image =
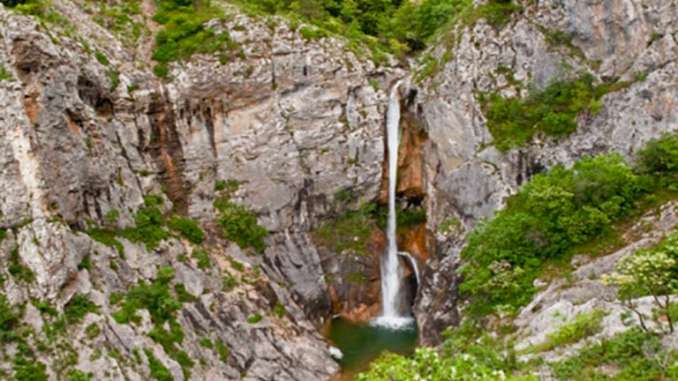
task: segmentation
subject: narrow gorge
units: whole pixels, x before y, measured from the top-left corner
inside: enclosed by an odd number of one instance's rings
[[[340,381],[678,381],[678,203],[678,0],[0,0],[0,380],[23,381],[151,380]]]

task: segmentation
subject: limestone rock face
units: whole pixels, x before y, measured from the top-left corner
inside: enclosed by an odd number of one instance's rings
[[[434,232],[448,217],[458,218],[469,229],[480,219],[490,217],[518,187],[532,175],[556,164],[570,165],[580,157],[614,150],[630,158],[649,140],[678,129],[678,41],[675,21],[678,17],[678,3],[674,1],[643,1],[631,0],[604,2],[566,0],[556,1],[523,2],[524,11],[499,30],[481,21],[471,26],[461,26],[441,40],[440,44],[431,51],[433,57],[439,60],[439,71],[416,86],[418,94],[411,111],[416,112],[429,137],[430,145],[425,151],[427,209],[429,227]],[[618,79],[633,82],[627,87],[603,96],[601,111],[596,115],[579,118],[577,132],[558,141],[538,136],[529,146],[502,153],[494,147],[477,97],[478,93],[498,91],[505,96],[526,95],[529,88],[545,88],[551,81],[574,77],[581,71],[591,72],[602,81]],[[445,282],[433,282],[421,291],[419,301],[419,325],[424,337],[434,337],[435,325],[429,325],[428,310],[453,313],[454,304],[444,300],[434,303],[436,288],[455,289],[455,277],[449,274]],[[453,245],[441,254],[445,257],[430,262],[431,273],[443,278],[439,273],[461,249]],[[571,37],[571,46],[549,44],[545,34],[557,30]]]
[[[573,262],[574,270],[570,279],[558,278],[544,285],[530,304],[524,307],[514,322],[517,329],[517,339],[516,350],[523,350],[546,342],[549,335],[567,322],[571,322],[578,314],[589,313],[595,310],[600,311],[604,314],[600,331],[580,342],[559,348],[551,349],[539,355],[547,361],[554,361],[574,355],[579,349],[592,342],[615,335],[628,329],[629,324],[639,325],[638,317],[633,313],[629,316],[628,309],[616,300],[616,292],[613,287],[604,285],[602,279],[613,272],[618,261],[640,249],[647,248],[657,244],[663,238],[674,230],[678,223],[677,202],[669,202],[657,210],[645,215],[624,233],[625,246],[609,255],[593,259],[584,256]],[[640,312],[646,316],[650,316],[656,307],[652,298],[648,296],[633,301]],[[655,329],[654,322],[647,321],[648,328]]]
[[[12,304],[25,304],[31,299],[47,301],[60,311],[76,294],[85,294],[100,306],[99,314],[89,314],[82,326],[97,324],[102,334],[75,346],[79,367],[102,379],[104,371],[115,379],[149,379],[149,359],[142,355],[136,364],[120,360],[115,353],[131,359],[133,350],[148,348],[177,380],[187,379],[179,364],[148,336],[150,321],[136,325],[118,324],[110,315],[119,308],[108,302],[112,292],[122,292],[140,282],[153,280],[159,267],[168,264],[177,271],[172,284],[181,284],[197,299],[184,303],[178,319],[185,333],[181,347],[195,362],[189,377],[195,380],[239,379],[250,380],[327,380],[338,368],[316,328],[330,311],[330,297],[317,249],[310,240],[308,231],[335,208],[334,195],[344,189],[361,196],[352,205],[378,197],[384,152],[383,127],[388,88],[393,80],[404,75],[400,69],[379,67],[349,51],[344,41],[326,38],[308,41],[281,19],[254,19],[228,7],[226,20],[209,22],[213,30],[227,30],[240,51],[221,62],[216,56],[195,56],[188,62],[172,64],[167,81],[153,75],[149,56],[153,41],[144,36],[133,46],[97,23],[88,6],[78,1],[54,1],[59,12],[67,16],[75,30],[68,33],[56,26],[50,31],[31,18],[0,7],[0,63],[12,76],[0,82],[0,226],[7,236],[1,243],[2,278],[10,279],[0,287]],[[195,248],[176,239],[164,240],[159,249],[151,250],[120,238],[125,254],[124,258],[84,233],[94,225],[118,229],[135,226],[135,214],[149,194],[163,195],[166,212],[185,214],[199,221],[205,230],[213,268],[202,269],[184,261]],[[269,233],[263,256],[250,255],[220,238],[213,201],[218,196],[215,185],[220,181],[239,184],[230,199],[252,210]],[[245,263],[245,273],[234,276],[239,284],[232,290],[222,290],[222,271],[236,272],[224,257]],[[7,266],[16,262],[29,269],[35,278],[25,283],[7,273]],[[198,344],[204,338],[225,343],[230,352],[226,359]],[[25,320],[41,325],[40,313],[29,307]],[[254,325],[246,320],[257,313],[265,317]],[[82,268],[84,258],[90,259],[92,268]],[[47,371],[56,378],[58,370],[49,366]]]

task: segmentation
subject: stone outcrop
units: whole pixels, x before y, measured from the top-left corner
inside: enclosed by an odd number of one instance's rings
[[[569,165],[582,156],[615,150],[629,158],[649,140],[665,132],[678,130],[678,114],[675,105],[678,100],[678,39],[675,21],[678,17],[678,3],[674,1],[636,1],[596,2],[567,0],[558,1],[523,2],[524,12],[514,15],[506,26],[496,29],[482,21],[469,25],[460,24],[454,31],[442,37],[440,43],[430,51],[440,69],[430,78],[417,85],[417,97],[410,109],[419,119],[429,137],[429,145],[425,150],[426,185],[428,224],[433,233],[448,218],[458,218],[468,231],[480,218],[490,217],[519,186],[533,174],[559,163]],[[574,77],[581,71],[591,72],[601,80],[623,80],[632,82],[629,86],[603,96],[601,111],[596,115],[579,118],[577,132],[558,141],[539,137],[528,146],[502,153],[494,147],[477,97],[478,93],[497,91],[506,96],[526,95],[529,88],[545,88],[551,81]],[[455,290],[456,278],[452,270],[464,240],[443,237],[449,248],[438,252],[442,256],[430,262],[429,272],[436,280],[429,278],[419,300],[419,325],[425,342],[441,327],[427,315],[432,311],[450,316],[444,323],[453,321],[456,305],[448,299],[436,297],[440,289]],[[560,45],[549,44],[545,34],[558,30],[571,38],[571,43]]]
[[[356,320],[367,320],[379,312],[379,257],[384,249],[383,235],[375,229],[367,256],[333,252],[314,243],[311,231],[328,220],[369,202],[385,201],[384,119],[390,86],[408,74],[394,62],[379,66],[352,51],[345,40],[330,38],[308,39],[282,18],[255,18],[228,6],[225,18],[208,22],[213,31],[228,31],[235,47],[223,57],[202,54],[169,66],[169,79],[156,78],[152,69],[153,34],[144,32],[135,43],[98,23],[89,0],[57,0],[52,5],[68,22],[47,24],[0,6],[0,64],[12,78],[0,81],[0,280],[0,293],[21,310],[22,325],[31,327],[39,340],[50,321],[42,301],[60,313],[76,295],[85,295],[99,307],[57,339],[72,346],[65,353],[37,353],[53,380],[63,375],[54,358],[77,353],[75,366],[94,374],[94,379],[149,379],[151,359],[142,349],[147,349],[176,379],[326,380],[339,369],[317,329],[332,313],[343,313]],[[472,25],[459,24],[428,51],[439,69],[421,82],[403,82],[403,131],[399,167],[398,196],[403,206],[425,206],[428,222],[399,234],[399,246],[417,258],[422,277],[414,307],[422,343],[437,344],[442,330],[460,321],[457,268],[466,233],[482,218],[491,217],[527,178],[558,163],[569,165],[581,156],[614,150],[632,159],[639,146],[665,132],[678,130],[678,4],[675,0],[565,1],[524,1],[524,10],[499,29],[480,20]],[[555,80],[572,77],[586,70],[602,81],[626,80],[630,84],[602,97],[600,113],[580,116],[576,133],[557,141],[537,136],[531,144],[505,153],[495,149],[476,95],[486,92],[525,96],[530,88],[542,89]],[[163,265],[176,269],[171,286],[182,285],[191,296],[176,314],[185,335],[179,347],[196,361],[189,373],[149,335],[152,325],[150,314],[142,309],[139,324],[120,324],[111,316],[121,308],[110,296],[154,279]],[[162,195],[165,215],[182,214],[197,220],[205,231],[210,267],[191,257],[198,247],[174,235],[153,249],[118,236],[123,253],[88,234],[94,226],[117,232],[136,226],[135,218],[147,195]],[[221,183],[236,184],[229,192],[230,200],[251,210],[268,233],[261,256],[223,239],[213,205]],[[537,342],[549,321],[541,312],[554,308],[572,314],[582,309],[573,300],[589,302],[587,275],[582,272],[580,290],[565,290],[557,283],[542,291],[517,321],[526,344]],[[151,32],[162,27],[151,21],[155,3],[145,0],[136,18]],[[0,368],[10,373],[17,345],[9,344]],[[230,348],[226,358],[203,343],[205,339]],[[581,272],[610,267],[607,259],[579,267]],[[557,30],[571,39],[555,46],[547,34]],[[101,334],[86,333],[94,325]]]
[[[50,32],[31,18],[0,7],[0,62],[13,77],[0,83],[0,227],[8,232],[0,253],[3,278],[13,278],[6,270],[14,251],[36,277],[30,285],[10,280],[0,286],[13,305],[41,299],[61,310],[76,293],[88,295],[101,309],[68,333],[80,337],[84,327],[93,322],[102,329],[101,337],[75,345],[79,368],[93,372],[98,380],[105,371],[114,379],[149,379],[148,360],[143,356],[140,364],[131,364],[114,357],[115,352],[129,358],[134,348],[149,348],[177,380],[186,379],[178,364],[148,336],[148,327],[117,324],[110,316],[117,308],[107,302],[110,294],[153,279],[160,265],[171,265],[178,271],[173,284],[183,284],[197,300],[184,304],[178,319],[186,334],[180,348],[202,364],[193,366],[190,379],[305,380],[327,378],[338,370],[316,328],[332,309],[319,254],[307,232],[333,210],[335,193],[345,189],[360,197],[348,203],[354,206],[377,197],[383,158],[383,122],[388,88],[394,78],[404,75],[396,69],[379,67],[349,51],[344,41],[326,38],[309,42],[281,19],[257,20],[228,7],[226,20],[211,22],[210,28],[227,30],[240,51],[223,63],[215,56],[195,56],[188,62],[172,64],[167,82],[153,76],[147,60],[151,42],[144,37],[133,47],[95,22],[83,4],[66,0],[55,2],[58,11],[74,21],[72,33],[51,24]],[[172,238],[153,251],[119,237],[125,248],[125,259],[83,233],[93,225],[110,226],[107,216],[115,210],[114,230],[134,226],[134,215],[148,194],[164,194],[166,212],[185,214],[199,221],[205,229],[212,262],[220,265],[206,271],[181,261],[196,248]],[[264,254],[255,257],[220,239],[213,204],[217,180],[240,184],[231,199],[253,210],[269,233]],[[229,257],[246,264],[246,273],[235,278],[241,283],[233,291],[221,290],[222,271],[235,272],[223,259]],[[198,344],[203,337],[225,342],[231,355],[224,361]],[[247,318],[262,313],[263,322],[248,324]],[[279,304],[287,311],[281,318],[271,311]],[[86,257],[92,260],[91,270],[78,267]],[[42,357],[52,376],[56,374],[49,357]],[[99,347],[105,352],[102,357],[90,356]],[[41,326],[39,313],[33,323]]]
[[[616,289],[603,283],[603,277],[612,273],[620,260],[640,249],[653,247],[678,226],[677,202],[670,202],[644,215],[622,235],[624,244],[622,248],[600,258],[591,258],[585,255],[575,256],[572,261],[573,271],[567,280],[559,277],[549,282],[542,282],[542,287],[530,304],[524,307],[514,321],[516,329],[516,350],[521,351],[548,341],[548,336],[552,334],[565,323],[572,322],[577,315],[601,310],[604,315],[598,332],[578,342],[556,348],[540,353],[540,357],[548,361],[556,361],[573,355],[588,344],[627,330],[631,324],[639,325],[638,318],[616,299]],[[634,300],[636,308],[646,316],[652,316],[652,312],[656,307],[651,296]],[[646,325],[651,329],[655,329],[651,320]]]

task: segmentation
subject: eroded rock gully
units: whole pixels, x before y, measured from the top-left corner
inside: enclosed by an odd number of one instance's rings
[[[189,379],[324,380],[339,370],[317,328],[334,312],[362,321],[380,312],[378,259],[384,249],[384,237],[376,222],[368,238],[368,256],[334,252],[316,244],[312,232],[323,224],[365,204],[384,202],[385,169],[384,119],[390,85],[409,74],[395,62],[379,66],[347,49],[346,41],[330,38],[307,40],[281,18],[273,24],[234,12],[231,18],[213,23],[215,28],[226,28],[243,51],[222,65],[216,57],[202,56],[171,66],[170,81],[156,78],[137,52],[148,47],[129,47],[93,20],[79,1],[60,0],[53,3],[77,25],[77,38],[47,31],[34,20],[0,7],[0,62],[13,79],[0,81],[0,226],[7,236],[0,240],[0,289],[12,305],[26,305],[21,321],[39,333],[48,320],[30,301],[40,299],[61,310],[77,294],[85,295],[100,307],[62,337],[78,355],[76,366],[101,378],[143,380],[150,376],[148,356],[132,362],[134,348],[147,348],[179,381],[186,378],[178,362],[148,335],[152,326],[148,312],[141,312],[141,324],[118,324],[111,315],[118,310],[110,295],[153,280],[163,265],[176,269],[172,285],[182,284],[193,299],[183,305],[176,318],[186,334],[180,346],[195,362]],[[559,163],[568,165],[581,156],[613,150],[629,157],[648,140],[678,129],[678,46],[676,24],[678,6],[675,0],[599,2],[565,1],[524,2],[525,10],[499,31],[482,21],[456,27],[428,52],[439,62],[437,71],[420,82],[403,86],[402,142],[400,149],[398,196],[402,209],[425,209],[426,223],[409,226],[398,234],[399,246],[417,258],[423,276],[414,305],[422,344],[438,344],[441,331],[459,320],[456,270],[465,235],[481,218],[490,217],[529,176]],[[600,78],[642,79],[604,97],[599,114],[580,120],[577,132],[562,140],[537,139],[532,145],[503,153],[494,148],[476,97],[479,92],[498,91],[505,95],[516,95],[585,70]],[[134,226],[136,213],[150,194],[163,195],[163,212],[185,214],[201,222],[212,267],[202,269],[191,255],[198,248],[175,236],[152,249],[119,237],[125,255],[85,234],[93,225],[118,230]],[[252,210],[269,233],[263,255],[252,255],[220,237],[214,206],[217,180],[238,184],[230,199]],[[543,29],[567,31],[578,54],[567,47],[548,45]],[[34,282],[18,280],[6,270],[17,259],[35,274]],[[200,342],[222,342],[231,350],[226,360]],[[37,353],[52,379],[59,377],[48,353]],[[95,324],[102,334],[89,338],[84,328]],[[0,369],[11,373],[12,351]],[[91,52],[104,53],[110,64],[101,64]],[[224,273],[233,276],[236,284],[225,288]],[[441,224],[454,220],[453,231],[440,231]]]

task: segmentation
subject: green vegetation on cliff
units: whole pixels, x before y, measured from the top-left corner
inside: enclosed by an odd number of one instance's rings
[[[637,251],[617,263],[616,271],[602,280],[617,286],[619,299],[639,323],[616,336],[584,344],[576,353],[554,362],[533,361],[519,362],[511,340],[512,327],[503,325],[509,320],[487,318],[509,316],[530,301],[535,291],[533,282],[550,262],[565,264],[570,255],[594,241],[601,240],[621,219],[640,216],[644,211],[660,202],[676,198],[676,177],[678,173],[678,134],[673,133],[648,143],[632,167],[615,153],[583,158],[570,169],[559,166],[532,178],[493,219],[482,224],[472,233],[462,255],[466,262],[462,270],[461,292],[470,302],[466,307],[466,318],[460,327],[449,330],[442,346],[437,350],[422,348],[411,358],[389,354],[374,362],[366,373],[359,376],[358,380],[407,380],[419,378],[431,380],[537,380],[535,375],[547,367],[562,381],[642,381],[678,379],[678,352],[661,346],[662,336],[674,331],[673,323],[678,317],[678,308],[669,296],[678,293],[678,232],[674,232],[653,248]],[[534,355],[574,344],[600,332],[606,311],[596,309],[580,314],[548,334],[545,341],[522,351]],[[641,313],[633,301],[642,296],[652,296],[654,307],[651,312]],[[487,321],[492,321],[496,336],[488,334]],[[613,374],[605,369],[615,369]]]
[[[464,280],[460,286],[461,292],[473,301],[468,312],[482,315],[500,310],[511,311],[529,302],[535,290],[532,283],[547,260],[557,259],[569,253],[570,249],[601,235],[617,220],[630,212],[643,190],[643,181],[616,153],[586,158],[577,162],[571,170],[558,165],[547,173],[537,175],[524,185],[517,195],[509,200],[506,208],[498,213],[492,220],[482,224],[470,235],[467,246],[461,256],[467,261],[462,270]]]
[[[471,0],[424,0],[420,1],[406,0],[234,0],[245,9],[256,13],[273,14],[282,14],[291,18],[312,24],[324,32],[315,32],[312,36],[319,37],[331,33],[345,36],[355,43],[363,44],[371,48],[377,58],[385,52],[401,55],[409,52],[423,49],[428,41],[441,27],[445,25],[464,9],[471,6]]]
[[[218,212],[217,223],[222,229],[221,231],[224,238],[234,242],[242,249],[252,249],[257,253],[262,254],[266,247],[265,239],[269,232],[262,226],[258,222],[256,213],[248,207],[238,204],[232,200],[233,195],[238,191],[241,183],[236,180],[231,179],[229,180],[218,180],[215,184],[215,191],[217,195],[213,205]]]
[[[516,97],[504,97],[497,93],[482,94],[478,97],[487,120],[487,127],[493,137],[493,143],[500,151],[505,151],[528,144],[537,133],[542,133],[550,137],[558,138],[566,136],[575,131],[577,127],[577,117],[583,113],[594,115],[599,111],[601,106],[600,99],[609,92],[616,91],[628,86],[630,82],[605,83],[596,85],[593,76],[588,73],[576,79],[559,81],[552,83],[541,91],[534,91],[524,99]]]
[[[507,207],[490,220],[479,225],[469,236],[468,244],[461,254],[466,263],[461,270],[464,278],[459,290],[471,301],[468,311],[475,315],[513,311],[529,302],[535,290],[533,282],[549,261],[561,261],[573,253],[576,248],[602,238],[609,233],[614,223],[645,204],[651,204],[655,196],[645,196],[653,193],[670,191],[678,169],[678,140],[673,133],[650,143],[640,153],[640,159],[635,168],[625,163],[620,155],[610,154],[584,158],[575,163],[571,170],[558,165],[548,172],[534,176],[517,194],[508,200]]]
[[[438,349],[422,347],[416,350],[414,355],[410,357],[394,354],[386,354],[371,364],[368,371],[357,376],[356,381],[406,381],[417,380],[440,381],[538,381],[537,377],[526,372],[519,375],[512,375],[521,370],[522,366],[516,362],[515,356],[510,347],[506,347],[498,340],[488,335],[481,334],[474,326],[464,325],[446,332],[447,339]]]
[[[582,349],[574,356],[555,363],[552,367],[557,378],[561,380],[580,381],[600,380],[619,381],[642,381],[673,380],[678,379],[678,354],[661,348],[661,337],[633,328],[610,338]],[[611,377],[605,374],[604,368],[615,368],[615,373]]]
[[[190,370],[194,364],[185,352],[177,348],[177,345],[182,343],[184,336],[181,326],[176,319],[176,314],[182,305],[179,295],[174,296],[169,287],[176,271],[171,267],[163,267],[158,270],[156,278],[152,283],[141,282],[136,286],[130,289],[123,299],[119,310],[112,315],[119,324],[138,323],[141,319],[137,313],[138,309],[147,309],[150,314],[151,320],[154,326],[148,335],[156,342],[162,346],[165,352],[181,365],[185,378],[190,378]]]
[[[224,19],[225,15],[221,9],[212,5],[209,0],[159,0],[157,10],[153,19],[164,27],[156,35],[156,44],[152,58],[158,63],[154,69],[155,74],[165,78],[168,74],[168,66],[169,62],[184,60],[198,53],[208,54],[217,53],[226,59],[227,55],[237,49],[237,45],[231,39],[227,31],[216,31],[206,26],[207,22],[214,19]]]

